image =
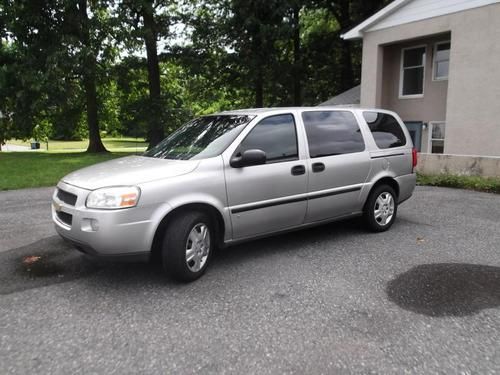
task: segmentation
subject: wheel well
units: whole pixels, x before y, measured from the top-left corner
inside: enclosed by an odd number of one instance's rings
[[[399,197],[399,185],[395,179],[390,177],[383,177],[374,184],[371,189],[370,192],[374,190],[373,189],[381,185],[388,185],[393,188],[395,192],[397,197]]]
[[[151,249],[151,260],[156,261],[161,259],[161,254],[163,235],[169,223],[179,214],[188,211],[200,211],[208,214],[211,218],[215,226],[217,245],[222,245],[224,237],[225,225],[224,220],[220,212],[214,207],[208,204],[202,203],[193,203],[177,207],[166,215],[161,221],[156,230]]]

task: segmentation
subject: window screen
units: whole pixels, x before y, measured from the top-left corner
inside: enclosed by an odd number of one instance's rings
[[[365,147],[364,140],[359,128],[359,126],[353,114],[347,111],[310,111],[302,114],[308,141],[310,157],[314,158],[324,156],[337,155],[364,151]]]
[[[280,115],[272,116],[264,119],[255,126],[242,142],[237,151],[237,155],[245,151],[251,149],[259,149],[266,152],[267,162],[273,162],[290,160],[294,160],[298,158],[298,152],[296,131],[294,119],[291,114]]]
[[[363,115],[371,131],[377,146],[382,149],[402,146],[407,143],[405,135],[398,121],[390,114],[368,111],[364,111]]]

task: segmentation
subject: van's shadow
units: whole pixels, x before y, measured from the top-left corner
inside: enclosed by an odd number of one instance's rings
[[[91,276],[98,279],[97,285],[108,286],[115,288],[132,288],[145,283],[155,285],[175,287],[181,285],[167,278],[158,264],[108,262],[89,260],[56,235],[19,248],[0,253],[0,295],[61,283]],[[358,220],[346,221],[250,242],[217,251],[214,256],[209,272],[214,274],[228,272],[233,272],[231,265],[242,264],[256,258],[271,256],[277,253],[305,257],[312,251],[307,245],[321,242],[354,234],[359,235],[365,233]]]
[[[284,256],[294,256],[306,259],[314,250],[309,246],[313,243],[322,243],[334,239],[356,235],[369,234],[362,226],[359,220],[349,220],[329,225],[320,226],[308,229],[247,242],[222,249],[218,249],[215,253],[207,273],[199,282],[209,283],[212,277],[219,280],[229,277],[236,272],[235,267],[242,266],[260,258],[270,257],[277,254]],[[160,264],[130,263],[100,263],[104,268],[96,277],[105,284],[119,287],[134,288],[144,282],[154,285],[173,288],[183,288],[186,284],[177,282],[168,278],[164,273]]]
[[[421,314],[437,317],[448,316],[464,316],[477,313],[484,309],[500,307],[500,267],[470,264],[454,263],[439,263],[437,264],[426,264],[417,266],[404,273],[399,275],[388,283],[386,291],[389,299],[402,308]]]

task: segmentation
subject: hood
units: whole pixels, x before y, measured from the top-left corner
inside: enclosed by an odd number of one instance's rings
[[[71,173],[65,176],[62,181],[71,185],[91,190],[104,187],[112,186],[135,185],[161,179],[178,176],[191,172],[198,166],[200,160],[172,160],[162,159],[140,156],[129,156],[104,162],[81,169]]]

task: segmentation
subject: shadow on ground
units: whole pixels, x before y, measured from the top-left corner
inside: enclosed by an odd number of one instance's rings
[[[500,267],[470,264],[452,263],[419,265],[400,275],[387,284],[387,292],[389,299],[402,308],[421,314],[437,317],[444,316],[462,316],[475,314],[484,309],[500,307]]]
[[[100,262],[88,259],[65,242],[58,236],[52,236],[36,242],[32,244],[0,253],[0,295],[61,283],[87,277],[96,273],[103,285],[126,286],[137,285],[145,282],[154,285],[176,285],[165,276],[160,266],[156,264],[138,263]],[[263,257],[273,256],[278,253],[305,258],[312,256],[309,244],[327,242],[333,238],[367,234],[361,227],[359,220],[351,220],[259,240],[246,243],[217,251],[209,271],[214,273],[231,270],[236,266]]]

